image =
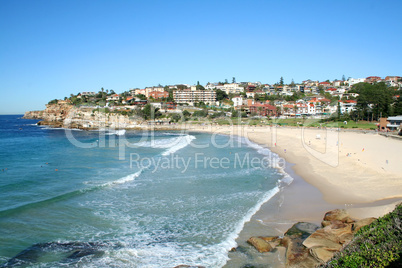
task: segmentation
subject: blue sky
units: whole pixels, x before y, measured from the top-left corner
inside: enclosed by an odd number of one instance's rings
[[[264,83],[275,83],[283,76],[286,84],[293,78],[296,83],[308,78],[318,80],[341,79],[342,75],[356,77],[402,75],[402,20],[400,16],[402,1],[190,1],[136,1],[34,0],[0,0],[0,114],[19,114],[29,110],[41,110],[48,101],[56,98],[60,99],[82,91],[98,91],[101,87],[112,89],[118,93],[137,87],[183,83],[194,84],[230,80],[235,76],[237,81],[260,81]]]

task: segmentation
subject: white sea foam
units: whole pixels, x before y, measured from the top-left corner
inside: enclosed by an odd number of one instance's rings
[[[275,187],[264,194],[264,196],[257,202],[255,206],[250,209],[242,219],[242,220],[237,223],[234,231],[230,234],[226,240],[222,242],[215,246],[216,248],[216,254],[217,262],[216,266],[221,267],[227,263],[228,257],[227,252],[234,247],[238,246],[237,245],[236,241],[235,241],[244,227],[245,224],[250,221],[252,217],[256,212],[260,210],[261,206],[268,201],[273,197],[280,191],[279,187]]]
[[[181,136],[178,138],[177,139],[177,143],[175,144],[167,150],[161,154],[164,156],[166,156],[172,154],[181,149],[187,146],[191,143],[192,140],[196,139],[195,137],[191,135],[186,135],[188,136]]]
[[[172,154],[185,147],[189,145],[192,141],[196,139],[195,136],[191,135],[178,135],[178,137],[163,139],[155,139],[150,141],[140,142],[134,145],[141,147],[148,147],[155,148],[168,149],[162,153],[162,156],[166,156]]]
[[[274,153],[270,150],[269,149],[251,141],[248,139],[241,137],[239,137],[240,141],[245,144],[249,147],[254,149],[260,154],[266,156],[271,156],[277,163],[280,158],[278,154]],[[277,169],[283,176],[284,177],[280,180],[287,185],[290,185],[293,181],[294,179],[283,169],[285,168],[277,167]]]
[[[109,130],[105,135],[110,135],[123,136],[126,132],[126,130],[124,129],[120,130],[116,130],[112,131]]]
[[[142,171],[142,169],[137,172],[121,178],[117,180],[103,184],[102,186],[110,186],[114,185],[123,184],[129,182],[136,180],[134,179],[141,175]]]
[[[184,136],[187,134],[181,133],[176,133],[164,132],[160,134],[163,136]]]
[[[57,127],[45,126],[39,125],[40,128],[50,130],[63,130],[78,131],[83,131],[82,129],[72,128]]]

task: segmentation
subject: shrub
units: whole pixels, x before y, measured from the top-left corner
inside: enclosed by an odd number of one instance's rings
[[[208,115],[208,111],[204,109],[205,110],[198,110],[193,113],[193,116],[196,117],[206,117]]]

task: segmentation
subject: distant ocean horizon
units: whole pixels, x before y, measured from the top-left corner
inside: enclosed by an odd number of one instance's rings
[[[263,204],[280,191],[286,174],[267,163],[277,158],[269,150],[240,137],[176,131],[89,131],[57,129],[37,125],[38,120],[21,119],[21,115],[0,115],[0,231],[0,265],[20,265],[47,267],[63,266],[102,267],[173,267],[179,265],[199,265],[209,267],[222,267],[228,259],[228,251],[237,244],[235,240],[245,224]]]

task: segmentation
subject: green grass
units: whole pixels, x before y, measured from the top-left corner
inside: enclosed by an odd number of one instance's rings
[[[343,128],[348,129],[352,128],[365,129],[369,129],[373,130],[377,129],[376,123],[369,122],[365,121],[360,121],[356,123],[355,121],[348,121],[347,125],[342,122],[337,122],[331,121],[327,122],[323,122],[319,119],[312,119],[294,118],[290,118],[288,119],[270,120],[271,123],[274,124],[286,126],[297,126],[316,127],[339,128]]]
[[[394,211],[380,218],[371,224],[362,228],[356,233],[355,237],[350,244],[346,246],[343,250],[335,255],[335,257],[322,267],[340,268],[341,267],[355,268],[366,267],[402,267],[402,205],[401,203]]]

